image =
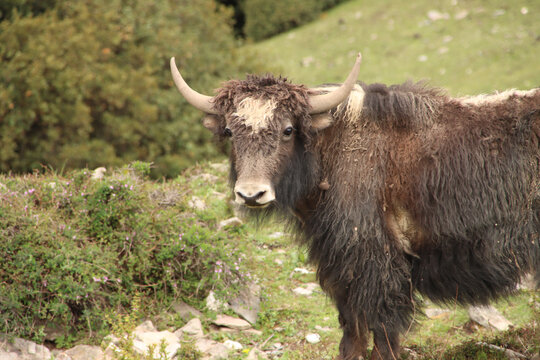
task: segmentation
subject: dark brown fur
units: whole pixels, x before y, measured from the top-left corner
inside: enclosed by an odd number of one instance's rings
[[[229,81],[215,96],[215,108],[223,114],[219,117],[218,136],[228,125],[233,131],[231,179],[233,185],[244,168],[238,164],[247,161],[265,163],[262,176],[270,177],[276,193],[276,203],[262,212],[278,211],[298,229],[301,242],[307,246],[310,260],[317,265],[317,275],[322,287],[336,303],[344,334],[340,347],[341,358],[352,359],[367,355],[367,335],[370,330],[374,335],[373,359],[393,359],[399,356],[399,334],[407,329],[417,308],[416,291],[438,302],[483,303],[513,291],[522,274],[537,269],[540,262],[540,158],[539,141],[540,117],[540,91],[529,97],[512,96],[503,102],[483,105],[467,105],[423,84],[408,83],[396,86],[362,84],[365,94],[361,115],[357,121],[348,120],[346,105],[332,110],[333,124],[321,132],[312,130],[308,102],[308,90],[279,78],[251,76],[245,81]],[[255,134],[232,114],[239,101],[247,97],[274,98],[278,103],[274,118],[266,131]],[[289,120],[296,128],[294,142],[280,141],[283,124]]]

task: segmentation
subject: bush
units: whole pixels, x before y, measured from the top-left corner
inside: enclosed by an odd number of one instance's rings
[[[0,21],[10,18],[16,13],[18,15],[26,15],[31,14],[36,15],[44,12],[48,9],[50,9],[54,7],[57,1],[58,0],[3,0],[0,4]]]
[[[322,1],[316,0],[279,0],[275,1],[255,0],[245,0],[243,5],[245,16],[245,34],[249,37],[255,40],[260,40],[280,33],[303,24],[312,20],[319,16],[322,11],[335,5],[344,0],[326,0]]]
[[[200,113],[185,102],[173,87],[168,64],[170,56],[176,56],[178,64],[190,84],[199,91],[210,93],[222,79],[255,70],[251,56],[239,56],[235,50],[237,46],[230,24],[231,13],[210,0],[153,1],[85,0],[76,2],[59,2],[53,9],[34,17],[15,16],[0,23],[0,82],[7,85],[0,88],[0,171],[22,172],[40,168],[44,164],[59,168],[74,168],[118,165],[136,160],[152,161],[155,165],[154,176],[174,176],[189,165],[202,158],[215,157],[217,152],[204,128],[199,125]]]
[[[215,271],[229,262],[238,261],[236,250],[227,248],[226,239],[228,233],[212,230],[215,223],[211,214],[196,215],[190,212],[186,198],[179,196],[192,191],[187,184],[157,184],[141,180],[138,174],[148,168],[139,163],[99,180],[93,180],[88,170],[77,171],[64,178],[53,174],[18,177],[0,177],[0,252],[3,258],[0,262],[0,332],[41,341],[50,330],[65,329],[65,334],[56,340],[59,346],[89,335],[102,336],[108,331],[107,314],[119,314],[130,308],[138,293],[143,300],[146,314],[159,311],[176,299],[181,298],[193,304],[204,298],[210,289],[228,288],[242,276],[237,270],[227,274],[229,280],[223,282],[225,274]],[[197,220],[204,215],[209,219],[205,224]]]

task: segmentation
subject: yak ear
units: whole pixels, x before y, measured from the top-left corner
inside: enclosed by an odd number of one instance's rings
[[[333,119],[332,115],[328,112],[324,113],[318,114],[312,115],[311,128],[317,131],[319,131],[323,130],[332,125],[333,121]]]
[[[202,122],[203,126],[214,133],[215,134],[217,134],[220,128],[220,120],[218,116],[210,114],[208,114],[203,118]]]

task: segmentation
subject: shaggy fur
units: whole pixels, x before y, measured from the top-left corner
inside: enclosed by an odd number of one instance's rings
[[[514,291],[521,275],[538,269],[540,262],[540,91],[511,95],[498,102],[467,103],[447,96],[440,90],[412,83],[394,86],[360,84],[365,95],[355,99],[354,106],[363,101],[361,113],[351,122],[347,101],[330,112],[334,123],[319,134],[311,129],[308,102],[309,90],[280,78],[251,76],[245,81],[228,81],[215,96],[215,107],[220,113],[218,136],[227,127],[232,130],[231,183],[241,176],[267,177],[275,188],[276,200],[274,206],[261,210],[266,213],[276,211],[288,218],[298,230],[300,241],[308,247],[310,260],[317,266],[317,275],[322,287],[336,303],[344,334],[340,346],[341,359],[356,359],[367,354],[367,331],[374,334],[373,359],[393,359],[399,356],[399,335],[409,327],[416,308],[416,290],[434,301],[481,304]],[[239,103],[248,97],[274,101],[276,105],[273,118],[266,130],[256,134],[234,114]],[[281,140],[283,124],[290,122],[296,129],[293,142]]]

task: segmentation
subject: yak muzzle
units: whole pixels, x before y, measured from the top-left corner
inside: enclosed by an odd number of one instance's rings
[[[265,183],[253,182],[237,182],[234,188],[235,198],[236,203],[250,207],[264,207],[268,205],[275,200],[275,193],[273,187],[269,184]]]

